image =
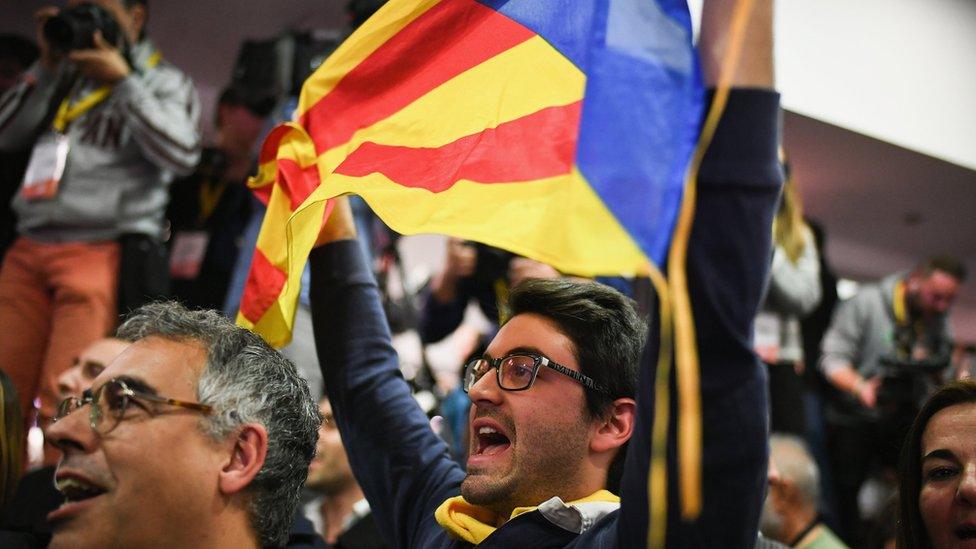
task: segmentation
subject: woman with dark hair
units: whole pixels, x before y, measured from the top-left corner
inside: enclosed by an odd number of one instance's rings
[[[903,549],[940,548],[976,545],[976,381],[963,380],[947,384],[931,396],[923,406],[910,429],[902,450],[899,487],[900,501],[898,532],[898,547]]]

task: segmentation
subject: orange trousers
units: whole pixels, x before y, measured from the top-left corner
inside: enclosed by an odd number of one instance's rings
[[[40,399],[39,419],[43,426],[53,417],[59,400],[57,378],[74,360],[85,347],[110,333],[117,321],[116,302],[120,246],[115,242],[81,243],[44,243],[21,237],[9,249],[0,268],[0,367],[11,377],[17,391],[26,423],[32,416],[35,398]]]

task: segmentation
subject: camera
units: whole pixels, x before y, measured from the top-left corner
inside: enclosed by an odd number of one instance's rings
[[[200,160],[197,166],[196,170],[199,175],[205,179],[216,182],[221,180],[228,165],[228,160],[225,152],[215,147],[204,147],[201,152]]]
[[[939,384],[942,374],[949,366],[949,357],[940,355],[926,360],[907,359],[897,356],[884,356],[880,360],[882,384],[878,392],[879,407],[888,408],[908,407],[915,411],[920,405]]]
[[[110,13],[100,6],[87,2],[63,9],[55,16],[51,17],[44,23],[42,32],[49,45],[53,50],[63,53],[73,50],[94,48],[94,32],[99,30],[107,43],[118,46],[122,33],[118,23]]]

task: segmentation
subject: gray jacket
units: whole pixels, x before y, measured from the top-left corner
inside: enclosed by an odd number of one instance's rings
[[[822,357],[820,363],[821,370],[827,375],[840,368],[851,365],[862,377],[869,378],[881,373],[881,358],[893,355],[896,324],[893,301],[896,284],[907,277],[906,272],[885,277],[880,283],[864,286],[854,297],[839,304],[834,314],[831,324],[822,341]],[[926,326],[921,337],[933,356],[948,356],[951,349],[951,335],[946,317],[942,317]],[[861,409],[859,416],[867,411]]]
[[[199,102],[194,86],[184,74],[164,60],[153,64],[154,47],[146,39],[132,48],[133,73],[115,86],[110,96],[72,122],[66,130],[70,146],[66,167],[57,194],[49,199],[27,200],[19,192],[11,203],[18,216],[18,233],[33,239],[51,242],[91,241],[112,240],[123,234],[138,233],[157,237],[161,235],[169,184],[175,174],[189,174],[194,167],[200,154]],[[57,72],[50,72],[37,63],[21,82],[0,99],[0,150],[20,150],[33,146],[36,136],[55,131],[49,125],[66,85],[70,85],[75,70],[67,63],[63,63]],[[99,85],[80,78],[70,90],[73,100],[84,97]]]
[[[756,319],[754,336],[757,348],[762,345],[774,346],[778,348],[778,362],[787,363],[795,363],[804,359],[800,323],[800,319],[809,314],[819,305],[822,295],[820,276],[820,262],[812,232],[805,228],[803,232],[805,245],[801,255],[796,263],[792,262],[781,247],[775,247],[771,266],[769,283],[762,308]]]

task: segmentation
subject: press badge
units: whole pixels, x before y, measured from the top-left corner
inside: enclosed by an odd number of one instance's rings
[[[176,279],[191,280],[198,276],[205,255],[209,240],[209,235],[203,231],[179,231],[174,234],[170,257],[169,268],[171,276]]]
[[[69,149],[69,139],[66,135],[59,133],[47,133],[39,138],[32,150],[31,156],[25,174],[22,186],[21,193],[24,198],[30,200],[52,199],[56,194],[66,165]]]

